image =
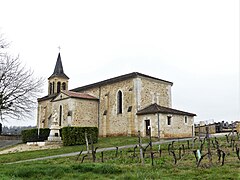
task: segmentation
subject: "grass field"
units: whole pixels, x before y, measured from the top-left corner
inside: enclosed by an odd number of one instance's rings
[[[236,152],[232,150],[229,143],[226,142],[225,138],[222,138],[218,140],[221,148],[226,154],[224,166],[221,166],[221,162],[218,162],[218,158],[216,150],[213,146],[211,149],[212,155],[212,164],[210,164],[208,158],[204,158],[198,168],[196,166],[196,161],[193,153],[193,149],[187,149],[187,142],[175,142],[174,146],[174,150],[178,159],[175,165],[173,155],[169,155],[168,148],[168,144],[161,145],[162,153],[161,155],[157,152],[159,147],[157,145],[153,147],[154,156],[153,165],[150,156],[150,150],[149,147],[145,154],[145,164],[141,165],[139,157],[139,149],[136,149],[136,157],[133,157],[134,153],[132,148],[119,151],[116,157],[116,151],[104,152],[103,158],[104,162],[102,162],[101,152],[96,154],[97,158],[95,163],[93,163],[91,153],[81,164],[82,156],[76,161],[77,156],[71,157],[29,162],[20,164],[7,165],[2,163],[7,162],[12,162],[17,160],[28,159],[35,157],[59,154],[78,151],[86,147],[82,146],[70,147],[64,147],[60,149],[17,153],[16,154],[0,155],[0,160],[1,164],[0,171],[0,179],[240,179],[240,162],[237,157]],[[94,146],[102,147],[119,146],[129,144],[137,144],[137,137],[116,137],[114,138],[103,138]],[[182,143],[186,147],[184,155],[182,153],[181,158],[178,157],[179,147],[182,147]],[[202,153],[203,154],[207,152],[207,147],[205,142]],[[194,149],[196,149],[201,145],[197,140]],[[239,141],[237,141],[238,147],[240,146]],[[146,138],[143,142],[147,142]]]

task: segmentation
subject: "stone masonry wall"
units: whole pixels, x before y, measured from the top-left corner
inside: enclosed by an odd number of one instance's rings
[[[130,78],[130,80],[127,80],[103,86],[99,88],[93,88],[83,92],[96,96],[95,97],[99,98],[100,107],[98,108],[100,109],[99,114],[99,130],[100,136],[114,136],[131,134],[131,129],[129,129],[129,123],[127,122],[132,122],[131,116],[128,115],[134,111],[128,112],[128,110],[130,106],[134,107],[134,102],[132,101],[133,97],[133,82]],[[117,111],[117,95],[118,91],[121,91],[123,96],[122,95],[123,100],[122,107],[122,114],[118,114]]]
[[[140,103],[141,108],[145,108],[147,106],[151,104],[156,103],[162,106],[167,107],[171,107],[171,85],[167,83],[147,78],[141,78],[141,85],[142,83],[141,92],[141,105]]]
[[[46,101],[39,102],[38,105],[37,122],[37,127],[39,127],[39,122],[40,124],[40,128],[47,128],[49,127],[51,122],[49,122],[49,117],[51,116],[52,112],[52,102],[51,104],[50,100],[46,100]]]
[[[98,118],[98,103],[97,101],[81,99],[74,99],[73,104],[74,102],[73,108],[74,106],[72,113],[73,111],[72,118],[72,126],[87,127],[96,127],[99,125],[97,124]]]
[[[174,115],[173,113],[171,120],[171,125],[167,125],[167,116],[169,115],[163,114],[160,116],[161,122],[161,126],[162,126],[161,130],[163,131],[164,138],[168,138],[175,137],[173,138],[180,137],[192,137],[192,129],[194,122],[193,117],[191,117],[187,116],[187,123],[185,123],[185,116],[181,115]]]

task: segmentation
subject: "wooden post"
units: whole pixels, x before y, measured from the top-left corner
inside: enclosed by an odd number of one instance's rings
[[[134,152],[133,157],[136,157],[136,152],[137,144],[134,148]]]
[[[102,164],[104,161],[103,156],[103,152],[101,152],[101,160]]]
[[[115,156],[117,159],[118,155],[118,147],[116,147],[116,152]]]
[[[194,136],[195,138],[194,131],[194,125],[192,125],[192,143],[194,140]],[[192,144],[192,148],[194,148],[194,144]]]
[[[94,149],[93,140],[92,139],[92,135],[90,135],[90,139],[92,148],[92,152],[93,162],[95,162],[96,158],[96,154],[95,156],[96,151]]]
[[[159,113],[157,114],[158,118],[158,139],[160,142],[160,122]]]
[[[150,143],[149,141],[150,148],[150,152],[152,152],[152,145],[151,132],[151,127],[149,127],[149,137]]]
[[[199,136],[199,141],[200,139],[200,128],[201,130],[200,126],[200,122],[199,124],[199,128],[198,126],[199,130],[198,134]]]
[[[141,164],[144,165],[143,151],[142,147],[142,143],[140,131],[138,131],[139,147],[140,149],[140,154]]]
[[[182,144],[183,154],[184,156],[185,154],[185,148],[184,144]]]
[[[151,154],[152,166],[154,166],[154,153],[152,151]]]
[[[207,140],[208,154],[208,158],[211,165],[212,165],[212,158],[210,146],[211,145],[210,141],[209,132],[209,123],[206,127],[206,136]]]
[[[89,144],[87,136],[87,132],[85,132],[85,140],[86,144],[87,154],[89,154]]]
[[[232,141],[234,138],[234,132],[233,121],[232,122]]]

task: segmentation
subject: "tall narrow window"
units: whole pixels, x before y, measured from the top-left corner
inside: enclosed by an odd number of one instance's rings
[[[49,86],[49,93],[51,96],[52,92],[52,83],[50,83]]]
[[[61,89],[61,83],[59,81],[57,84],[57,93],[59,93]]]
[[[53,95],[55,92],[55,82],[53,82],[52,91]]]
[[[120,91],[118,91],[117,98],[117,112],[118,114],[122,114],[122,92]]]
[[[61,126],[62,120],[62,106],[60,104],[59,117],[59,126]]]
[[[66,82],[62,83],[62,90],[66,90],[66,83],[64,83]]]

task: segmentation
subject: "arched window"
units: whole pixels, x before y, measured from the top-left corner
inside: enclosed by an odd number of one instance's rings
[[[64,83],[66,82],[62,83],[62,90],[66,90],[66,83]]]
[[[59,93],[61,89],[61,83],[59,81],[57,84],[57,93]]]
[[[59,126],[61,126],[62,120],[62,106],[60,104],[59,115]]]
[[[53,82],[52,91],[53,95],[55,92],[55,82]]]
[[[122,101],[123,103],[122,98],[122,92],[120,91],[118,91],[117,96],[117,112],[118,114],[122,114]]]
[[[49,86],[49,93],[51,96],[52,92],[52,83],[50,83]]]

